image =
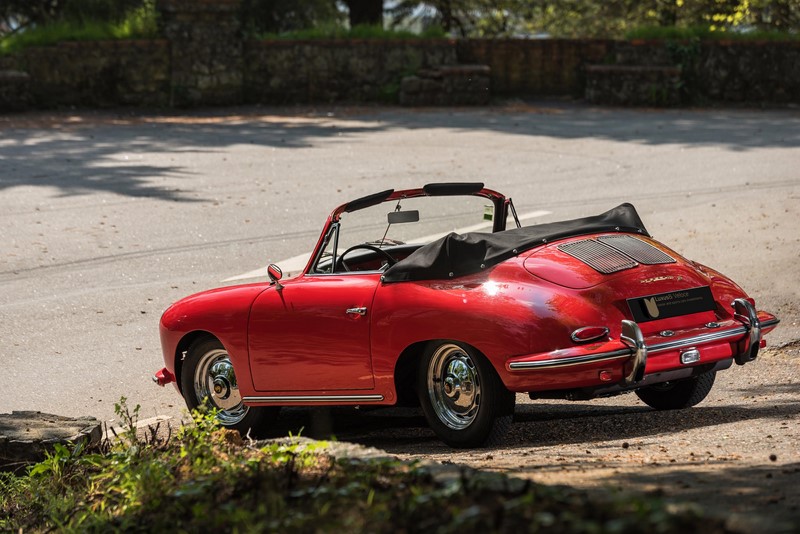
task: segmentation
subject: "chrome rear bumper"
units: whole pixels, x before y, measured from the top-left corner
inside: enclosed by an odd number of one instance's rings
[[[508,363],[508,369],[512,371],[541,370],[580,365],[631,358],[631,369],[622,380],[625,385],[637,384],[644,379],[648,355],[667,351],[684,349],[691,350],[699,346],[717,341],[737,342],[737,350],[733,357],[736,363],[741,365],[754,360],[757,356],[761,342],[763,330],[777,325],[779,321],[776,317],[765,321],[758,320],[758,314],[752,304],[744,299],[735,299],[732,304],[735,319],[739,321],[741,325],[724,328],[686,338],[670,340],[647,345],[641,330],[636,321],[622,320],[621,340],[625,347],[621,349],[596,353],[529,361],[517,361]]]

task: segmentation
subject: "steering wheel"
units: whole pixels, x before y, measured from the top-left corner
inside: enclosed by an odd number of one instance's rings
[[[344,257],[351,252],[358,249],[366,249],[380,254],[385,258],[389,266],[394,265],[398,261],[385,250],[369,244],[364,244],[358,244],[350,247],[343,252],[336,260],[335,271],[339,271],[341,267],[346,271],[350,271],[350,269],[344,261]]]

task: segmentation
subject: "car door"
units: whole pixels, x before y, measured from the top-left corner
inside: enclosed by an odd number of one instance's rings
[[[381,274],[346,273],[342,274],[305,276],[287,282],[280,288],[273,286],[258,297],[251,310],[248,339],[251,371],[255,389],[259,391],[291,392],[372,389],[374,384],[370,353],[370,309]]]

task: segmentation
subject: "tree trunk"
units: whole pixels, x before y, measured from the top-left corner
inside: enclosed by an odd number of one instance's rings
[[[350,27],[352,28],[358,25],[372,25],[383,26],[383,0],[345,0],[349,10],[349,19]]]

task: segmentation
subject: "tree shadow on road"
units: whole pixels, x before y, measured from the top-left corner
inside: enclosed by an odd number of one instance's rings
[[[781,112],[670,110],[653,111],[609,109],[557,104],[540,106],[510,105],[489,108],[412,110],[395,108],[334,108],[329,112],[291,108],[268,111],[262,108],[243,108],[186,114],[94,113],[26,114],[0,119],[0,159],[3,163],[0,189],[26,185],[56,188],[63,197],[100,191],[132,197],[149,197],[172,201],[197,201],[191,185],[192,171],[172,157],[195,153],[224,152],[234,145],[249,144],[259,148],[308,148],[323,140],[352,143],[359,138],[390,129],[446,129],[456,145],[460,134],[488,131],[517,136],[531,136],[558,139],[600,139],[650,145],[680,144],[688,147],[721,146],[735,152],[759,148],[800,147],[800,114],[786,111]],[[160,161],[170,158],[170,163],[137,163],[155,153]]]
[[[101,114],[88,114],[84,120],[68,121],[69,116],[43,116],[37,121],[0,122],[0,160],[4,166],[0,177],[0,190],[18,186],[50,187],[58,190],[58,196],[70,196],[101,192],[108,192],[129,197],[149,197],[163,200],[191,202],[203,199],[193,194],[192,179],[197,173],[176,161],[185,161],[194,154],[223,153],[233,145],[248,144],[258,147],[298,148],[312,146],[315,139],[345,135],[353,135],[382,127],[343,126],[296,117],[252,114],[246,117],[227,115],[210,117],[199,114],[195,116],[137,116],[122,118]],[[169,163],[145,163],[144,157],[161,161],[169,159]]]
[[[456,453],[483,468],[503,470],[524,477],[552,473],[550,480],[562,480],[564,484],[580,483],[587,468],[594,471],[587,488],[599,492],[646,492],[683,505],[692,504],[713,515],[734,516],[730,523],[736,532],[797,532],[800,519],[800,463],[770,463],[770,436],[763,436],[765,442],[753,445],[762,449],[764,458],[761,465],[744,465],[714,450],[706,452],[702,443],[696,443],[697,455],[689,451],[675,450],[662,454],[655,453],[659,434],[677,434],[696,429],[712,432],[722,424],[760,420],[795,421],[800,413],[800,401],[770,399],[747,405],[698,406],[689,410],[657,411],[643,406],[576,403],[518,404],[513,428],[502,446],[459,452],[441,443],[429,428],[419,408],[395,408],[367,410],[343,409],[285,409],[277,433],[290,429],[320,439],[335,438],[385,450],[391,454],[447,461]],[[617,451],[634,450],[641,439],[649,443],[645,456],[655,455],[646,462],[620,458]],[[793,383],[739,390],[744,393],[766,394],[776,390],[793,392],[797,389]],[[512,453],[515,460],[506,459],[499,463],[492,457]],[[554,460],[541,458],[541,454],[561,456]],[[668,459],[672,452],[677,459]]]
[[[670,432],[674,433],[697,428],[709,428],[728,423],[761,419],[783,419],[800,416],[800,402],[766,402],[751,406],[723,406],[719,407],[697,406],[690,410],[658,411],[642,406],[598,406],[587,404],[572,404],[565,400],[564,404],[518,404],[512,429],[500,448],[543,447],[583,443],[594,446],[608,441],[624,442]],[[313,409],[285,408],[278,424],[270,430],[270,435],[286,435],[287,431],[325,440],[333,436],[339,439],[383,449],[390,453],[435,454],[445,453],[450,449],[438,440],[429,428],[420,410],[413,408],[394,408],[359,410],[344,408],[317,408]]]

